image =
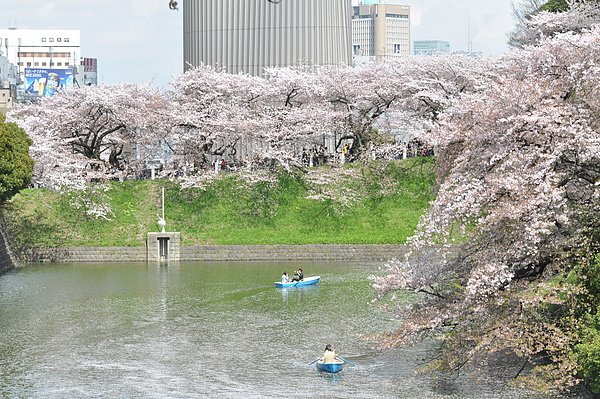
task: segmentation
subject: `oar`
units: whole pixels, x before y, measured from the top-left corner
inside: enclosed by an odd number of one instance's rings
[[[352,362],[339,356],[336,356],[336,359],[340,360],[349,364],[353,366],[355,366],[357,365]]]
[[[311,365],[320,360],[320,358],[318,358],[313,361],[308,364]]]

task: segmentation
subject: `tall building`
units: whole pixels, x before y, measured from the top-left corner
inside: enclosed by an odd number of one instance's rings
[[[433,55],[446,54],[450,53],[450,44],[448,41],[434,40],[420,40],[413,42],[413,51],[415,55]]]
[[[16,85],[18,81],[18,71],[17,66],[13,64],[9,61],[7,57],[3,56],[0,50],[0,87],[11,85]]]
[[[79,67],[77,71],[76,81],[76,85],[81,86],[87,86],[94,85],[94,86],[98,84],[97,73],[97,58],[81,58]]]
[[[275,4],[264,0],[183,0],[184,34],[183,38],[184,50],[184,70],[202,64],[222,67],[229,73],[245,72],[254,75],[262,75],[265,67],[289,66],[304,63],[319,65],[351,64],[350,28],[351,12],[351,0],[285,0]]]
[[[373,0],[369,1],[365,0],[359,5],[353,7],[352,26],[352,51],[355,64],[370,62],[381,62],[390,61],[410,55],[410,7],[406,5],[386,4]]]
[[[28,100],[43,96],[52,96],[63,88],[73,86],[73,73],[78,67],[80,55],[80,30],[37,30],[10,28],[0,30],[0,47],[10,62],[16,65],[18,69],[18,100]]]
[[[0,51],[0,113],[4,114],[10,109],[11,109],[16,99],[16,87],[18,80],[18,70],[15,64],[10,63],[8,59],[1,55],[3,51]]]

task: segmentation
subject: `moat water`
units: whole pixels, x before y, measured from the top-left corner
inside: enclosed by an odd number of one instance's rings
[[[65,264],[26,267],[0,276],[0,397],[5,398],[407,398],[535,398],[546,397],[498,386],[493,379],[441,379],[420,371],[433,349],[430,345],[381,351],[369,336],[397,328],[400,322],[373,304],[374,292],[366,278],[377,272],[377,264],[304,262],[300,263],[175,263],[164,266],[153,264]],[[334,375],[320,373],[310,363],[320,355],[327,343],[333,344],[339,354],[357,365]],[[290,273],[300,266],[307,275],[320,275],[323,280],[316,286],[283,290],[274,288],[274,283],[284,270]]]

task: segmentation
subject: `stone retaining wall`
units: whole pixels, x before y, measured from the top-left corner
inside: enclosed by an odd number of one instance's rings
[[[6,231],[4,223],[0,217],[0,273],[12,269],[17,265],[16,260],[12,253],[8,244],[8,240],[5,231]]]
[[[180,261],[286,261],[309,260],[333,260],[362,261],[385,260],[402,255],[405,250],[403,245],[345,245],[334,244],[330,245],[263,245],[241,246],[204,246],[180,247]],[[146,247],[78,247],[76,248],[52,249],[38,249],[22,256],[22,260],[26,262],[147,262],[147,252]]]
[[[346,245],[333,244],[329,245],[264,245],[242,246],[209,246],[181,247],[181,260],[220,261],[224,260],[239,261],[270,261],[303,260],[384,260],[400,256],[404,251],[404,246],[400,245]]]
[[[22,254],[21,260],[28,263],[47,262],[59,263],[60,262],[139,262],[146,261],[147,255],[146,247],[77,247],[73,248],[48,248],[31,250],[26,254]]]

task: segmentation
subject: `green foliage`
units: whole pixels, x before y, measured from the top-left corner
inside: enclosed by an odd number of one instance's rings
[[[574,353],[582,375],[593,392],[600,393],[600,286],[600,254],[589,266],[582,269],[579,274],[581,284],[585,287],[585,292],[579,299],[579,308],[582,312],[580,319],[580,327],[579,336],[580,342],[575,347]]]
[[[147,232],[156,231],[160,208],[160,187],[165,186],[167,231],[181,231],[183,245],[199,245],[216,244],[227,245],[339,243],[401,243],[414,233],[418,220],[432,198],[433,172],[433,159],[413,159],[399,162],[381,163],[363,167],[364,172],[359,178],[335,181],[335,186],[357,197],[352,203],[342,203],[344,198],[313,199],[307,194],[315,187],[301,176],[281,173],[268,180],[250,183],[233,174],[224,176],[201,188],[180,188],[175,182],[165,181],[120,182],[90,186],[87,190],[61,193],[29,189],[15,196],[3,213],[9,229],[26,246],[144,246]],[[36,228],[45,234],[31,234]]]
[[[62,230],[68,226],[61,226],[56,217],[57,214],[51,205],[60,199],[60,195],[49,190],[41,189],[26,189],[18,193],[9,201],[5,202],[2,206],[2,212],[8,229],[10,233],[9,235],[13,249],[17,252],[25,251],[29,248],[42,247],[52,247],[57,246]]]
[[[575,347],[575,351],[576,357],[581,369],[581,373],[587,382],[591,390],[596,393],[600,393],[600,312],[593,315],[587,315],[584,319],[584,326],[581,331],[581,343]]]
[[[31,181],[33,169],[33,161],[29,155],[29,148],[31,141],[23,130],[13,123],[5,123],[4,116],[0,114],[0,202],[9,198],[21,189],[29,185]]]
[[[544,4],[541,8],[542,11],[555,12],[555,13],[560,12],[564,12],[568,10],[569,6],[566,0],[549,0],[548,2]]]

